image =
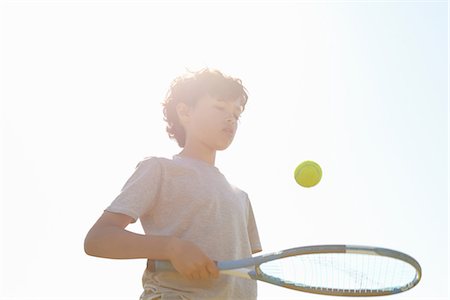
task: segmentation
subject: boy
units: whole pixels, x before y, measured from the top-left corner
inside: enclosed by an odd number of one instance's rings
[[[262,250],[250,202],[246,193],[232,186],[214,165],[217,151],[226,149],[231,143],[236,132],[238,119],[244,109],[248,96],[240,80],[225,76],[217,70],[204,69],[178,78],[173,81],[163,104],[168,135],[176,140],[182,151],[171,159],[152,157],[140,162],[120,193],[90,230],[85,239],[85,252],[90,255],[109,258],[147,258],[147,267],[143,276],[144,291],[140,300],[161,299],[256,299],[256,282],[219,274],[214,260],[230,260],[248,257]],[[154,269],[154,260],[169,260],[178,272],[162,272]],[[126,225],[141,220],[145,235],[125,231]]]

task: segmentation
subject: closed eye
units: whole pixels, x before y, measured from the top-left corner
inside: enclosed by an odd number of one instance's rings
[[[234,112],[233,115],[234,119],[237,121],[241,120],[240,119],[241,114],[240,111],[238,112]],[[214,108],[220,111],[225,111],[227,107],[219,105],[215,105]]]

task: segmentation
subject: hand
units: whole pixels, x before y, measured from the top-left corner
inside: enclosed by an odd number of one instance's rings
[[[220,274],[215,262],[205,255],[204,252],[193,243],[176,238],[174,238],[169,245],[169,255],[171,263],[177,271],[187,279],[204,279],[217,278]]]

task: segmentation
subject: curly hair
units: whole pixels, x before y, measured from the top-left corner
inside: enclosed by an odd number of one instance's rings
[[[240,79],[235,78],[223,75],[220,71],[212,69],[206,68],[196,72],[188,72],[187,74],[179,76],[173,80],[167,93],[163,105],[164,121],[167,122],[166,130],[170,138],[175,139],[180,147],[184,147],[186,136],[185,131],[179,120],[176,108],[177,104],[181,102],[185,103],[193,107],[196,103],[198,99],[206,95],[226,100],[232,100],[241,99],[242,111],[244,110],[248,97],[247,92]]]

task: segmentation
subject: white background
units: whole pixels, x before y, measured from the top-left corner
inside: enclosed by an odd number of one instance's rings
[[[265,253],[302,245],[339,243],[373,245],[397,249],[415,257],[423,267],[423,280],[415,289],[389,299],[448,299],[449,210],[448,203],[448,7],[447,1],[290,1],[274,2],[248,1],[214,2],[96,1],[5,1],[0,6],[1,45],[0,86],[1,108],[0,299],[137,299],[141,292],[140,279],[145,264],[144,260],[112,260],[89,257],[83,252],[83,240],[92,224],[115,197],[139,160],[148,155],[171,157],[180,150],[166,135],[161,103],[172,79],[189,69],[212,67],[241,79],[249,91],[250,98],[233,145],[217,157],[217,165],[230,181],[248,192],[253,204]],[[308,159],[317,161],[323,168],[323,179],[318,186],[307,190],[296,185],[292,175],[296,164]],[[259,283],[259,299],[328,299]],[[131,230],[142,232],[137,224]]]

